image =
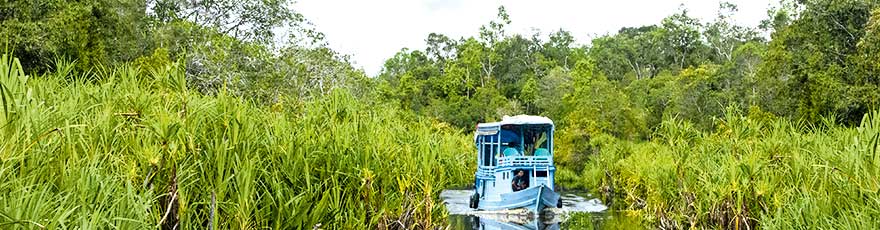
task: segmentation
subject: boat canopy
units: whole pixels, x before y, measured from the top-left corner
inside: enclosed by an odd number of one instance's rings
[[[504,116],[502,120],[497,122],[481,123],[477,125],[476,135],[494,135],[500,130],[502,126],[509,125],[544,125],[553,126],[553,121],[546,117],[541,116],[523,115],[517,115],[515,116]]]

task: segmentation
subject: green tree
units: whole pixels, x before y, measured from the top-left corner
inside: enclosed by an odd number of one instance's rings
[[[593,135],[604,133],[610,134],[620,138],[633,139],[640,137],[645,129],[643,114],[630,100],[628,95],[621,91],[600,72],[592,60],[582,60],[577,63],[572,71],[573,92],[565,98],[566,106],[572,109],[566,117],[565,122],[568,128],[582,129]]]
[[[572,91],[572,78],[570,72],[561,67],[555,67],[554,69],[550,70],[548,74],[541,79],[538,85],[538,91],[537,98],[534,105],[544,114],[556,120],[561,122],[564,115],[569,110],[564,105],[563,99]]]
[[[16,55],[21,58],[23,67],[29,71],[43,71],[53,64],[56,58],[65,58],[76,60],[80,70],[85,70],[96,65],[130,61],[151,52],[147,40],[147,33],[141,29],[147,27],[149,21],[145,13],[146,6],[143,1],[126,0],[116,1],[101,0],[90,1],[25,0],[0,2],[0,36]]]
[[[426,51],[427,55],[435,61],[439,67],[443,67],[448,60],[453,59],[457,48],[457,42],[442,34],[430,33],[425,41],[427,46]]]
[[[705,58],[706,47],[702,42],[702,38],[700,32],[702,26],[699,20],[688,15],[688,11],[684,8],[682,11],[666,18],[662,20],[660,33],[665,61],[672,67],[676,67],[676,71],[687,67],[700,64]]]
[[[724,62],[731,61],[735,50],[744,43],[755,40],[759,40],[757,32],[754,29],[737,25],[732,17],[738,10],[737,6],[728,2],[724,2],[720,4],[717,16],[715,20],[707,24],[703,33],[710,49],[712,49],[715,59]]]
[[[293,2],[288,0],[223,0],[201,1],[177,0],[148,0],[153,15],[161,22],[171,22],[181,20],[192,22],[201,27],[216,29],[220,33],[228,35],[244,41],[251,41],[267,45],[271,45],[275,38],[274,28],[284,27],[293,30],[299,30],[309,35],[315,35],[314,31],[306,28],[304,17],[292,9]]]
[[[624,80],[630,74],[634,74],[635,79],[651,78],[655,76],[663,69],[668,68],[669,64],[665,63],[663,45],[662,29],[656,26],[645,26],[636,28],[621,28],[616,35],[610,36],[604,36],[593,40],[589,53],[592,58],[597,61],[598,67],[608,74],[610,79],[620,81]]]
[[[835,116],[837,120],[849,124],[856,124],[870,108],[864,99],[869,91],[861,90],[870,86],[859,79],[866,75],[856,72],[858,52],[857,44],[865,34],[865,27],[870,16],[870,10],[877,7],[878,3],[874,1],[825,1],[804,1],[803,11],[799,12],[798,18],[782,29],[775,32],[766,57],[759,71],[763,85],[771,87],[765,91],[774,93],[772,104],[767,106],[769,111],[818,123],[822,116]]]
[[[538,88],[538,84],[534,77],[529,77],[525,82],[519,95],[522,102],[525,103],[525,111],[530,114],[536,114],[536,109],[534,104],[538,98],[540,93]]]

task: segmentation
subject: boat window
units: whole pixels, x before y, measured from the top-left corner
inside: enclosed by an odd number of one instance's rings
[[[547,177],[548,175],[547,171],[536,171],[536,177]]]
[[[489,144],[484,144],[483,147],[483,161],[482,161],[484,166],[493,166],[495,165],[495,161],[492,156],[492,155],[495,151],[496,153],[497,145]]]

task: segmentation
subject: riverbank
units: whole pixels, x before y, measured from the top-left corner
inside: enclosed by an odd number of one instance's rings
[[[602,144],[600,154],[589,156],[579,177],[562,176],[578,186],[593,188],[602,194],[613,210],[621,210],[643,218],[646,223],[663,228],[792,229],[802,227],[833,229],[878,229],[880,194],[878,147],[880,140],[880,113],[875,112],[866,116],[858,127],[846,127],[829,122],[818,125],[809,125],[752,113],[743,115],[729,114],[712,133],[698,131],[687,122],[665,121],[648,142],[614,141]]]

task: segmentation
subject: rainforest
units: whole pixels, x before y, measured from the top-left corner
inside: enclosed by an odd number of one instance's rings
[[[354,65],[348,55],[331,48],[320,30],[288,0],[237,1],[139,0],[21,0],[0,2],[0,139],[0,229],[448,229],[451,221],[440,195],[444,189],[473,187],[476,166],[475,124],[499,120],[505,115],[528,114],[549,117],[556,123],[555,159],[559,189],[590,192],[629,223],[607,223],[604,228],[667,229],[880,229],[880,109],[880,2],[869,0],[775,0],[758,27],[742,26],[735,21],[738,5],[721,2],[713,19],[695,18],[685,6],[653,24],[622,28],[581,43],[565,28],[547,33],[519,34],[508,31],[513,18],[502,5],[475,35],[454,37],[438,33],[425,34],[424,49],[401,48],[373,75]],[[597,228],[587,215],[573,215],[566,228]]]

